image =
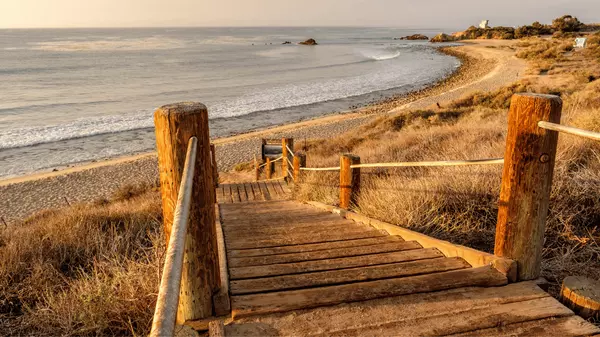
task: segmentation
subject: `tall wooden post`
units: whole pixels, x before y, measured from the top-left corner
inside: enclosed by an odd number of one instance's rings
[[[360,168],[351,169],[351,165],[355,165],[360,164],[360,157],[349,154],[343,154],[340,159],[340,191],[339,196],[340,208],[348,209],[352,203],[355,203],[360,187]]]
[[[213,170],[213,179],[215,184],[215,188],[219,186],[219,176],[217,163],[216,158],[216,151],[215,146],[214,144],[210,144],[211,157],[211,161]]]
[[[508,127],[503,174],[495,242],[495,255],[512,259],[518,263],[518,280],[530,280],[538,278],[540,274],[545,225],[548,211],[558,136],[558,132],[545,130],[537,126],[539,120],[560,123],[562,100],[557,96],[533,94],[515,94],[512,99],[508,120]]]
[[[266,166],[265,164],[266,170],[266,179],[272,179],[273,165],[270,158],[268,156],[266,159]]]
[[[195,163],[195,175],[193,179],[193,194],[185,246],[185,251],[177,316],[177,323],[205,318],[213,314],[212,296],[214,291],[220,287],[217,244],[215,226],[214,197],[214,184],[212,174],[207,108],[201,103],[185,102],[160,107],[154,114],[155,129],[158,155],[165,237],[168,243],[185,160],[188,141],[193,136],[197,137],[197,159]]]
[[[260,180],[260,170],[257,158],[256,159],[256,155],[254,155],[254,166],[255,176],[255,180],[258,181]]]
[[[299,182],[300,176],[300,168],[302,167],[306,167],[306,154],[304,153],[296,153],[293,158],[293,164],[294,182]]]
[[[288,162],[290,159],[290,154],[288,150],[288,146],[290,148],[289,149],[293,150],[293,138],[282,138],[282,170],[282,174],[283,178],[288,178],[289,176],[289,166]]]

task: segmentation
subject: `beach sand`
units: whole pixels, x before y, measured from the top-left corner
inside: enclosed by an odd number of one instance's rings
[[[514,52],[510,47],[511,41],[486,40],[466,41],[464,46],[450,48],[444,52],[460,57],[464,64],[454,75],[430,88],[401,97],[387,100],[349,113],[333,115],[306,121],[215,140],[218,166],[221,171],[231,170],[237,163],[251,161],[255,155],[260,155],[261,138],[293,137],[298,142],[307,139],[332,137],[351,130],[367,123],[384,114],[400,114],[408,109],[423,108],[436,104],[443,105],[472,91],[491,91],[516,81],[525,70],[525,62],[514,57]],[[121,186],[128,185],[156,183],[158,174],[156,154],[151,153],[108,160],[66,169],[55,172],[34,174],[0,181],[0,217],[10,224],[43,209],[67,206],[74,203],[95,201],[111,197]]]

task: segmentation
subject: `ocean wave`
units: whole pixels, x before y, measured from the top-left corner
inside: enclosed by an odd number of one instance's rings
[[[153,127],[152,109],[145,111],[141,111],[127,115],[109,116],[81,119],[65,124],[23,128],[4,131],[0,134],[0,149],[5,149],[23,147],[72,139],[87,137],[97,135],[120,132]]]
[[[155,50],[181,48],[186,44],[181,40],[158,36],[135,39],[122,39],[84,40],[80,41],[76,40],[64,40],[48,42],[38,42],[33,44],[32,50],[59,52],[99,51],[115,51],[119,50],[126,51]]]
[[[403,53],[396,48],[392,49],[387,48],[385,49],[378,49],[360,50],[361,54],[368,59],[376,61],[380,61],[393,59],[398,57]]]

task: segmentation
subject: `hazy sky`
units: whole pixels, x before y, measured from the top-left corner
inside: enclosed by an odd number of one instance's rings
[[[568,13],[576,16],[585,22],[600,22],[600,0],[382,0],[0,0],[0,28],[47,27],[111,27],[186,26],[382,26],[425,28],[465,28],[484,19],[490,19],[492,25],[519,25],[535,21],[550,22],[552,18]]]

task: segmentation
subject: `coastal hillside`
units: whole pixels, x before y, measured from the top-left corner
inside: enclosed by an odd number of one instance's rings
[[[7,336],[39,335],[89,336],[147,335],[150,328],[165,251],[160,198],[157,185],[125,185],[111,197],[40,212],[0,231],[0,331]],[[365,108],[352,120],[369,121],[364,125],[350,123],[348,127],[320,125],[311,133],[324,136],[296,142],[294,151],[305,151],[310,167],[338,166],[341,153],[352,153],[360,156],[364,162],[389,162],[502,157],[505,145],[507,109],[512,95],[521,91],[560,95],[565,102],[563,123],[600,132],[600,32],[590,36],[587,49],[574,49],[571,38],[531,38],[479,47],[489,52],[500,51],[510,56],[498,60],[474,59],[456,47],[446,51],[463,58],[463,69],[439,85],[405,97],[393,99]],[[352,209],[362,214],[439,238],[485,251],[492,251],[497,216],[501,174],[501,167],[476,166],[457,168],[407,168],[363,170],[361,194]],[[554,295],[564,276],[574,274],[600,279],[600,229],[596,226],[600,217],[599,144],[567,136],[561,136],[544,251],[543,276],[550,281]],[[339,174],[304,173],[293,193],[299,201],[313,200],[336,206],[338,201]],[[239,163],[233,172],[221,172],[222,181],[253,180],[251,164]],[[246,152],[255,147],[241,134],[236,142],[224,143],[217,152],[237,147]],[[259,133],[260,137],[273,137],[303,130],[293,124],[284,130]],[[476,91],[472,88],[488,88],[490,78],[495,79],[496,90]],[[517,82],[505,84],[512,77],[520,77]],[[527,68],[523,73],[518,65],[526,62]]]
[[[441,33],[432,38],[430,42],[449,42],[465,40],[482,39],[495,39],[508,40],[551,35],[556,38],[571,38],[579,36],[585,36],[588,32],[600,31],[600,25],[596,24],[587,24],[583,23],[576,17],[569,15],[564,15],[553,20],[551,24],[542,24],[537,21],[529,25],[520,26],[516,28],[499,26],[493,27],[478,27],[472,26],[464,31],[456,32],[451,34]]]
[[[444,105],[433,105],[424,109],[405,110],[381,118],[359,130],[330,139],[316,140],[296,149],[305,151],[310,167],[329,167],[338,165],[340,153],[350,153],[360,156],[362,162],[404,162],[492,158],[503,157],[506,132],[506,115],[513,93],[532,92],[560,95],[564,101],[562,123],[600,132],[600,56],[598,52],[600,34],[596,34],[589,40],[590,46],[583,50],[573,50],[571,39],[525,39],[510,45],[517,57],[527,60],[528,68],[523,79],[492,92],[475,92]],[[361,172],[361,192],[353,208],[360,213],[446,240],[489,252],[493,251],[501,178],[501,167],[487,166],[469,167],[372,169]],[[600,146],[592,141],[561,135],[560,139],[546,234],[543,269],[543,276],[551,282],[555,295],[564,276],[573,274],[586,275],[596,279],[600,277],[600,233],[596,223],[600,213],[600,184],[597,178],[600,172],[597,156]],[[296,191],[298,200],[314,200],[336,205],[338,198],[338,174],[307,173]]]

